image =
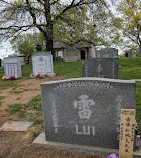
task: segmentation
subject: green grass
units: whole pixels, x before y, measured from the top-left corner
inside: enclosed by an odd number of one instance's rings
[[[32,64],[28,64],[30,65],[23,65],[22,68],[22,75],[24,78],[25,79],[29,79],[30,77],[31,72],[32,74]]]
[[[34,119],[34,123],[37,124],[43,123],[43,120],[39,118],[35,118],[37,119]]]
[[[18,104],[11,104],[9,105],[9,109],[6,109],[6,111],[8,111],[10,115],[20,111],[25,111],[29,106],[30,110],[32,108],[38,111],[42,110],[41,95],[39,95],[35,97],[31,100],[30,100],[28,104],[20,104],[22,103]]]
[[[35,97],[28,103],[29,106],[34,108],[34,109],[38,111],[42,110],[41,96],[42,95],[39,95]]]
[[[0,96],[0,100],[1,100],[5,99],[5,96]]]
[[[137,57],[139,58],[121,58],[119,61],[119,65],[121,65],[121,70],[120,68],[119,75],[120,79],[141,79],[141,57]]]
[[[1,78],[4,74],[4,67],[0,67],[0,76]]]
[[[12,93],[18,94],[23,93],[23,91],[13,91]]]
[[[54,70],[57,75],[63,75],[65,79],[66,78],[67,79],[72,78],[76,78],[81,77],[81,62],[60,62],[56,61],[55,63],[54,61]]]
[[[31,133],[32,137],[36,137],[38,135],[36,131],[31,131]]]
[[[141,82],[136,82],[136,117],[137,121],[141,121]]]
[[[7,110],[10,115],[17,113],[19,114],[17,115],[24,116],[23,114],[25,113],[25,110],[27,106],[26,104],[10,104],[8,109],[6,109],[6,112]]]
[[[0,107],[2,105],[1,100],[2,100],[6,97],[4,96],[0,96]]]

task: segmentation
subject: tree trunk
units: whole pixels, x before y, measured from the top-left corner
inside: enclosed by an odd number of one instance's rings
[[[48,24],[46,28],[47,37],[46,38],[46,51],[51,51],[52,54],[53,52],[53,24]]]
[[[46,51],[51,51],[51,53],[53,56],[53,60],[55,60],[55,56],[53,48],[53,26],[52,22],[51,22],[47,25],[46,30],[47,35],[45,39],[46,39]]]
[[[53,54],[52,55],[53,52],[53,39],[50,39],[46,38],[46,51],[51,51],[52,56]]]
[[[45,12],[46,26],[45,30],[46,34],[45,38],[46,40],[46,51],[51,51],[51,53],[53,56],[54,58],[53,51],[53,21],[51,19],[51,14],[50,9],[51,11],[50,4],[50,0],[44,0],[44,6]]]
[[[53,56],[53,60],[55,60],[55,55],[53,49],[53,39],[46,39],[46,51],[51,51],[51,53]]]

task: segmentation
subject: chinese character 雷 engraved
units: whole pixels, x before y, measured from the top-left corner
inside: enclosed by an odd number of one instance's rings
[[[90,106],[94,106],[95,104],[95,102],[93,100],[89,99],[90,98],[86,95],[81,95],[79,98],[81,99],[78,101],[76,101],[73,103],[74,107],[79,109],[79,112],[78,113],[80,118],[83,119],[89,119],[91,116],[92,112],[90,108]]]

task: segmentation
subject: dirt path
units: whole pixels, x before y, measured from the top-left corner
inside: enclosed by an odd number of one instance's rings
[[[32,131],[34,131],[34,126],[29,128],[27,132],[4,132],[0,131],[0,158],[101,158],[94,155],[87,154],[83,154],[78,152],[73,151],[71,152],[59,149],[52,148],[44,149],[45,148],[31,146],[32,141],[36,138],[33,136]],[[7,112],[4,110],[9,107],[8,106],[9,104],[22,103],[27,103],[34,97],[41,94],[40,87],[40,83],[51,81],[60,80],[64,78],[61,76],[58,77],[55,77],[43,79],[39,80],[40,79],[31,79],[23,81],[22,83],[15,88],[9,88],[5,90],[4,89],[0,95],[0,96],[4,96],[5,98],[1,100],[2,104],[0,107],[0,126],[4,124],[5,122],[16,119],[13,115],[9,116]]]

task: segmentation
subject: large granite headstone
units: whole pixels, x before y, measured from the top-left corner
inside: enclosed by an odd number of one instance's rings
[[[120,118],[120,112],[121,108],[128,109],[135,109],[135,82],[130,80],[118,80],[114,79],[94,78],[78,78],[76,79],[72,79],[61,81],[56,81],[48,82],[41,84],[41,89],[43,112],[44,116],[45,136],[47,141],[64,143],[98,147],[111,148],[119,148]]]
[[[51,52],[47,51],[49,52],[39,52],[35,53],[32,57],[32,69],[33,73],[37,73],[36,72],[42,75],[45,73],[49,76],[55,76],[55,74],[53,68],[53,55],[52,57]]]
[[[118,58],[118,49],[112,48],[106,48],[99,50],[95,50],[95,58]]]
[[[118,79],[119,77],[119,59],[117,58],[93,58],[95,59],[82,60],[81,65],[82,77],[92,77],[109,78]]]
[[[13,76],[18,75],[16,76],[21,77],[22,76],[21,71],[21,67],[20,58],[16,56],[9,56],[11,57],[4,58],[4,75],[10,77],[11,76]]]

